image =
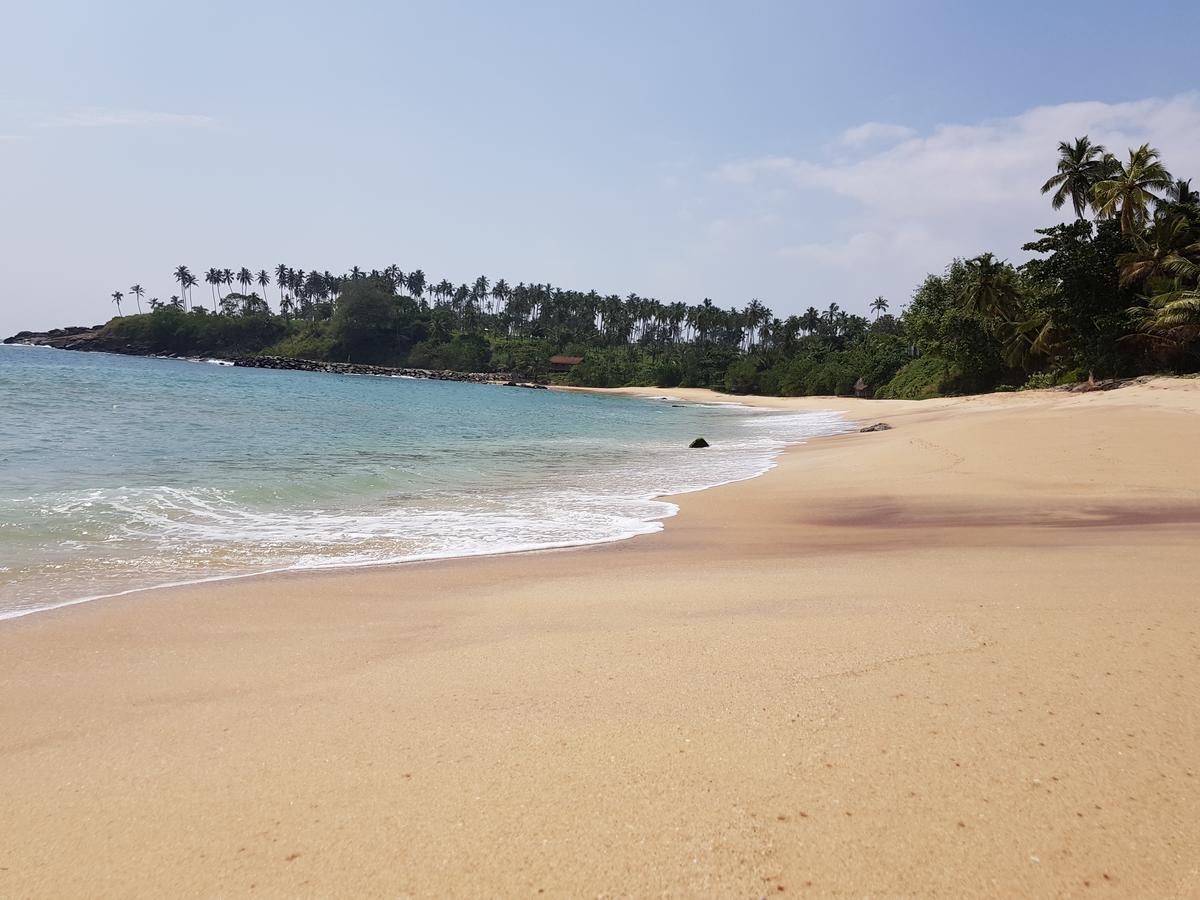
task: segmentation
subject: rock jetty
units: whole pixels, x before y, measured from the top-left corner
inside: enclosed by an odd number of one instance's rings
[[[513,373],[477,373],[409,368],[399,368],[353,363],[328,362],[276,356],[244,356],[233,358],[233,364],[239,367],[287,370],[334,374],[417,378],[481,384],[496,384],[521,387],[534,386]]]
[[[439,380],[480,384],[496,384],[515,387],[544,389],[546,385],[515,373],[479,373],[411,368],[400,368],[353,363],[328,362],[275,356],[239,356],[221,359],[239,367],[301,371],[334,374],[366,375]],[[23,344],[79,351],[93,351],[145,356],[163,356],[137,343],[118,339],[103,331],[104,326],[77,326],[42,332],[23,331],[4,340],[4,344]]]

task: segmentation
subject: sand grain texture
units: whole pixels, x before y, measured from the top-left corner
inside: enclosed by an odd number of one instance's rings
[[[864,422],[889,421],[892,431],[819,440],[788,452],[768,476],[684,497],[664,533],[591,549],[333,573],[271,577],[135,595],[0,623],[0,897],[123,896],[1029,896],[1200,897],[1200,475],[1200,381],[1166,379],[1096,395],[1037,393],[914,403],[811,400],[757,402],[840,409]]]

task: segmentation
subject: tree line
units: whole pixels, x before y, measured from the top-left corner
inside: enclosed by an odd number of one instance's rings
[[[165,303],[149,297],[150,314],[141,314],[142,286],[129,287],[140,315],[120,316],[121,290],[113,293],[119,317],[109,324],[156,352],[203,353],[261,352],[321,359],[545,374],[550,355],[564,352],[585,358],[567,377],[577,383],[611,386],[630,383],[711,386],[733,391],[795,394],[860,392],[882,396],[909,396],[1047,385],[1087,377],[1197,368],[1200,356],[1200,200],[1188,181],[1172,177],[1155,149],[1142,145],[1120,159],[1085,136],[1059,145],[1056,169],[1042,187],[1056,210],[1070,205],[1075,220],[1035,230],[1036,239],[1023,246],[1034,258],[1017,267],[989,252],[953,262],[920,284],[900,316],[892,315],[883,296],[869,302],[869,317],[849,313],[836,303],[780,318],[759,300],[724,308],[707,298],[696,304],[565,289],[553,285],[478,278],[457,285],[397,266],[340,273],[278,265],[272,270],[210,268],[198,277],[184,264],[172,272],[179,291]],[[193,295],[201,276],[210,289],[207,298]]]

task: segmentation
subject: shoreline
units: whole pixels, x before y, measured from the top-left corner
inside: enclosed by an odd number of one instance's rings
[[[511,549],[465,553],[432,554],[405,559],[300,567],[285,567],[248,572],[213,575],[173,582],[129,588],[109,593],[69,599],[49,605],[21,611],[0,611],[0,623],[7,622],[93,603],[145,594],[227,582],[324,573],[348,573],[386,568],[402,569],[412,565],[585,549],[646,537],[664,530],[668,521],[678,515],[680,507],[673,499],[765,476],[776,466],[781,456],[811,441],[844,435],[820,435],[802,440],[788,442],[773,455],[762,470],[753,474],[729,479],[689,491],[655,494],[645,499],[663,503],[671,507],[660,516],[647,520],[646,525],[659,525],[653,531],[624,533],[608,538],[533,545]],[[616,389],[551,386],[550,390],[607,395],[638,397],[651,401],[661,395],[654,388],[626,388]],[[717,398],[734,397],[707,389],[682,389],[694,392],[694,398],[688,403],[715,402]],[[777,409],[783,411],[785,407],[772,405],[770,401],[783,398],[752,398],[761,403],[743,404],[733,399],[726,401],[727,405]],[[205,359],[163,357],[187,362],[209,362]],[[498,384],[506,386],[528,386],[498,382],[467,382],[477,384]],[[810,411],[835,412],[817,404]],[[840,398],[814,398],[809,400],[836,400]],[[326,374],[372,374],[335,372]],[[859,420],[846,418],[854,426]]]
[[[1035,895],[1188,896],[1199,888],[1200,745],[1197,604],[1200,495],[1182,478],[1200,434],[1200,382],[1163,379],[1107,393],[994,395],[941,401],[858,401],[894,430],[811,442],[784,451],[767,475],[683,496],[670,527],[639,539],[572,550],[438,561],[433,565],[296,573],[164,591],[11,622],[0,631],[0,788],[11,801],[0,823],[0,893],[40,896],[104,892],[131,895],[405,896],[538,894],[827,895]]]

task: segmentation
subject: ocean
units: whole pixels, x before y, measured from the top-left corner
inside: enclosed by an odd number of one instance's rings
[[[0,345],[0,619],[152,587],[276,571],[354,566],[586,545],[658,531],[677,508],[660,498],[760,475],[787,444],[848,429],[840,414],[762,411],[738,405],[686,403],[663,396],[647,399],[423,380],[236,368],[211,361],[167,360]],[[712,444],[707,450],[688,450],[688,442],[702,435]]]

